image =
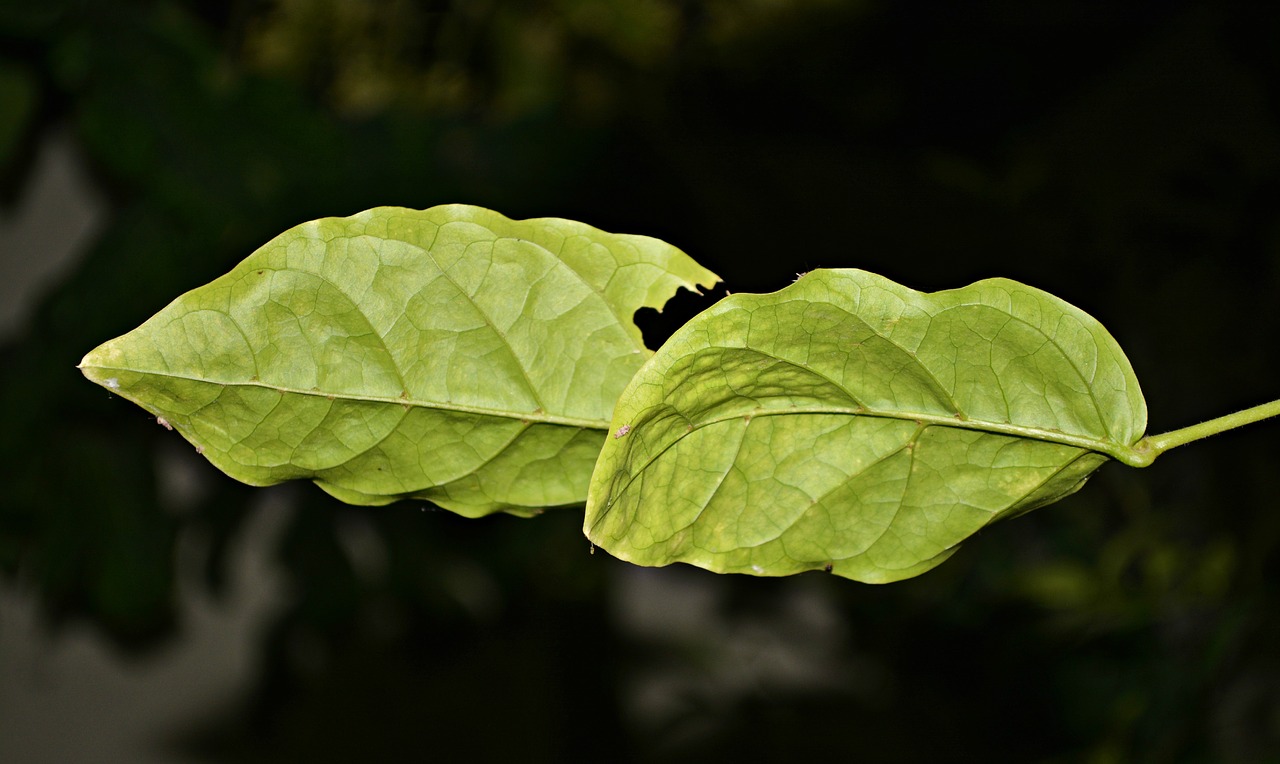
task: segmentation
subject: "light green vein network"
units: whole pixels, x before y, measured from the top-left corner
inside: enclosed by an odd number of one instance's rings
[[[426,499],[470,517],[501,510],[528,515],[547,507],[582,503],[616,400],[630,378],[650,355],[631,316],[641,307],[661,308],[678,288],[711,287],[719,278],[670,245],[651,238],[607,233],[586,225],[559,219],[511,220],[490,210],[450,204],[425,210],[380,207],[346,218],[328,218],[299,225],[273,239],[223,277],[183,295],[137,329],[90,352],[80,364],[85,376],[161,417],[228,475],[257,486],[306,477],[345,502],[376,505],[402,498]]]
[[[687,324],[639,371],[619,400],[611,427],[626,434],[606,440],[591,484],[584,530],[594,543],[625,560],[653,566],[682,561],[720,572],[777,575],[823,569],[857,580],[882,583],[918,575],[949,557],[963,540],[995,520],[1018,514],[1070,494],[1108,458],[1129,459],[1146,426],[1146,409],[1136,377],[1117,343],[1096,320],[1054,296],[1009,280],[991,279],[960,289],[926,295],[857,269],[815,271],[779,293],[728,297]]]

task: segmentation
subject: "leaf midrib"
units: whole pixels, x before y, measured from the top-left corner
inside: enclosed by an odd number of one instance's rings
[[[1131,450],[1128,445],[1113,441],[1071,434],[1056,430],[977,419],[909,411],[885,411],[862,407],[820,406],[797,406],[780,409],[762,409],[710,419],[695,425],[695,429],[736,418],[798,414],[842,414],[913,421],[923,425],[948,427],[1000,434],[1071,446],[1105,454],[1117,459]]]
[[[305,390],[258,381],[243,381],[227,382],[174,373],[123,367],[88,365],[79,368],[92,368],[107,372],[131,373],[203,383],[226,388],[237,387],[251,387],[273,390],[280,393],[338,400],[390,404],[411,408],[423,408],[504,418],[529,423],[551,424],[586,429],[595,429],[608,432],[609,420],[588,419],[550,414],[544,411],[518,412],[449,402],[427,401],[409,398],[326,392],[322,390]],[[114,391],[123,395],[128,391],[122,387]]]
[[[693,425],[695,429],[718,422],[745,416],[758,416],[794,413],[840,413],[915,421],[920,423],[1008,435],[1067,445],[1105,454],[1120,461],[1132,456],[1131,445],[1114,440],[1075,435],[1058,430],[972,418],[965,415],[951,391],[939,381],[927,364],[920,360],[916,352],[909,350],[890,338],[875,332],[874,327],[859,315],[845,311],[848,315],[864,324],[874,333],[910,357],[929,377],[936,389],[958,413],[951,416],[919,412],[879,410],[863,405],[852,407],[830,405],[757,410],[747,414],[734,414]],[[750,347],[731,349],[750,352],[791,366],[818,377],[838,390],[850,400],[860,403],[863,399],[831,376],[779,353]],[[1072,368],[1085,382],[1103,427],[1110,433],[1092,386],[1085,380],[1082,373],[1072,363]],[[1070,354],[1042,331],[1023,321],[1028,327],[1036,330],[1070,362]],[[1012,320],[1022,320],[1010,314],[1005,314]]]
[[[973,419],[963,419],[919,412],[897,411],[879,411],[863,407],[813,406],[797,406],[781,409],[757,409],[749,412],[730,414],[698,422],[660,449],[639,469],[635,471],[619,493],[625,491],[639,474],[643,473],[668,450],[692,432],[722,422],[768,416],[807,414],[863,416],[917,422],[922,430],[930,426],[941,426],[1017,437],[1079,448],[1086,451],[1099,453],[1123,462],[1132,452],[1132,448],[1124,444],[1039,428]],[[601,517],[597,519],[597,525],[616,501],[616,496],[611,492]]]

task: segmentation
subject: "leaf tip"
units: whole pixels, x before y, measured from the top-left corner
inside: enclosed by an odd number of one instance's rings
[[[76,368],[90,381],[112,390],[118,390],[122,387],[119,378],[115,373],[115,366],[112,362],[112,351],[104,344],[86,354]]]

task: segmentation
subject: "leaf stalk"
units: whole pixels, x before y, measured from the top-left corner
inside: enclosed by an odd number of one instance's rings
[[[1121,459],[1130,466],[1145,467],[1152,463],[1156,457],[1170,449],[1255,422],[1280,415],[1280,400],[1276,400],[1187,427],[1157,435],[1145,437],[1133,445],[1133,458]]]

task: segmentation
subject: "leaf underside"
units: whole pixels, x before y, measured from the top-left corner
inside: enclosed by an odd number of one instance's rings
[[[618,402],[611,427],[623,435],[606,439],[590,488],[584,529],[593,543],[626,560],[649,566],[685,562],[720,572],[779,575],[822,569],[867,583],[895,581],[924,573],[954,553],[960,542],[990,523],[1057,500],[1077,490],[1095,469],[1139,440],[1146,426],[1146,406],[1128,360],[1099,322],[1056,297],[1013,281],[996,279],[928,295],[858,270],[820,270],[771,295],[733,295],[704,312],[676,333],[634,377]]]
[[[677,289],[713,286],[719,279],[674,247],[647,237],[612,234],[559,218],[513,221],[486,209],[452,204],[424,210],[377,208],[346,218],[327,218],[299,225],[266,244],[224,276],[179,298],[137,329],[91,351],[80,364],[85,376],[164,419],[229,476],[257,486],[306,477],[349,504],[381,505],[403,498],[425,499],[469,517],[502,511],[528,515],[550,506],[581,504],[616,401],[631,376],[650,355],[631,316],[641,307],[661,308]]]

